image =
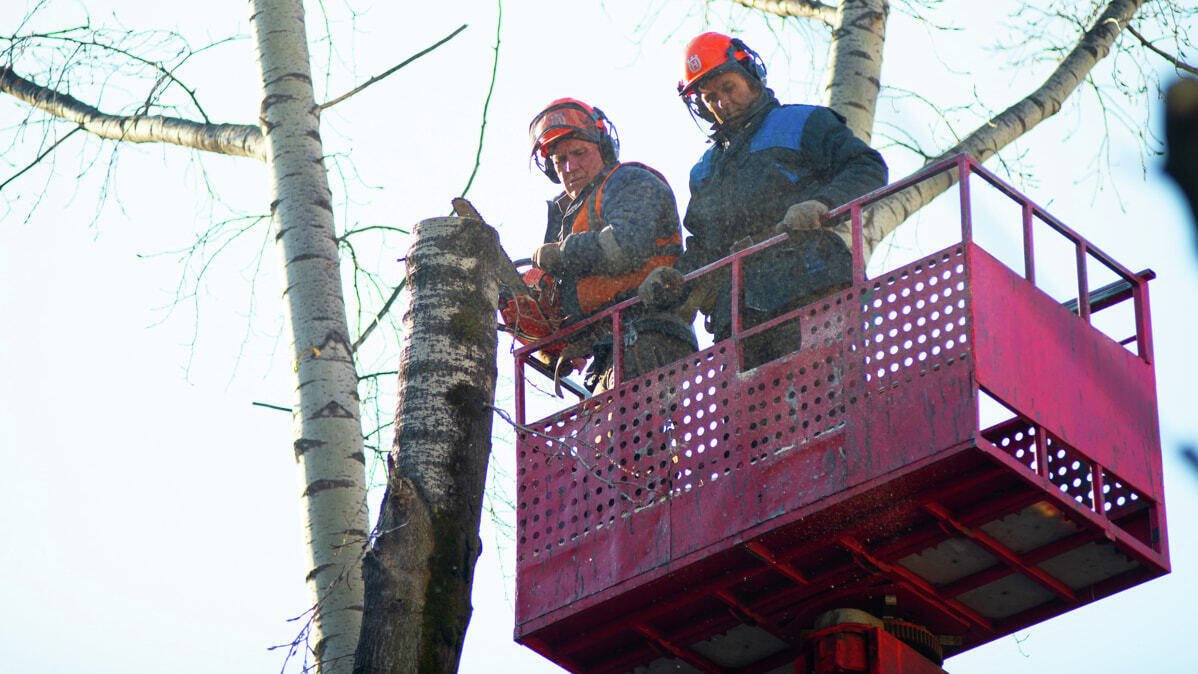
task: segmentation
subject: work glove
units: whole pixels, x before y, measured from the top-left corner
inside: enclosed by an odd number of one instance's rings
[[[534,266],[546,272],[555,273],[562,269],[564,265],[562,259],[560,246],[556,243],[545,243],[538,248],[532,255],[532,259]]]
[[[671,308],[683,302],[686,296],[686,291],[680,284],[683,278],[683,274],[672,267],[660,266],[651,271],[638,288],[638,295],[648,308],[655,311],[659,311]]]
[[[817,200],[808,200],[790,206],[783,218],[774,228],[774,233],[793,233],[808,230],[815,230],[821,228],[820,219],[830,210],[825,204]]]

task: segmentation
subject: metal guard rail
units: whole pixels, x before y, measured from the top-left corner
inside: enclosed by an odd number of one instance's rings
[[[1046,210],[986,169],[966,152],[926,167],[900,180],[880,188],[830,211],[824,218],[824,223],[833,223],[847,214],[851,224],[852,280],[855,285],[865,281],[863,210],[918,184],[946,173],[959,187],[962,241],[972,240],[972,209],[969,177],[975,174],[1022,207],[1023,276],[1035,286],[1033,223],[1036,217],[1074,245],[1078,296],[1065,305],[1089,324],[1091,312],[1114,304],[1106,296],[1111,286],[1119,285],[1124,299],[1129,292],[1134,301],[1137,353],[1148,363],[1152,363],[1152,344],[1145,285],[1155,275],[1150,271],[1135,274],[1050,214]],[[517,423],[525,424],[524,364],[537,351],[605,320],[610,320],[613,343],[615,386],[621,384],[623,368],[623,346],[622,313],[640,301],[635,295],[539,341],[518,348],[515,352],[516,401]],[[742,326],[740,306],[743,258],[785,241],[787,234],[777,234],[684,275],[683,283],[726,266],[731,266],[731,299],[732,333],[729,339],[735,343],[793,318],[801,308],[746,330]],[[1086,256],[1092,256],[1122,279],[1091,293],[1088,289]],[[1101,297],[1105,300],[1096,307],[1091,305]],[[955,169],[958,178],[950,177]]]

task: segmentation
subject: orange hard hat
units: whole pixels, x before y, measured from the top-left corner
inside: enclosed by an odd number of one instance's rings
[[[698,99],[696,89],[700,82],[711,75],[733,69],[745,76],[750,82],[761,86],[765,85],[766,69],[759,55],[740,40],[717,32],[706,32],[692,39],[686,46],[683,79],[678,82],[678,91],[693,113],[709,121],[715,121],[706,108]]]
[[[560,98],[552,102],[534,117],[529,127],[529,136],[532,147],[531,154],[533,161],[555,183],[560,182],[552,163],[546,160],[553,144],[568,137],[577,137],[597,144],[605,163],[617,162],[619,145],[618,135],[613,124],[600,109],[573,98]]]

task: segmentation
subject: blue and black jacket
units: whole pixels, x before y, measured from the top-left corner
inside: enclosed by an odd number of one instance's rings
[[[766,88],[747,121],[732,132],[718,131],[712,136],[713,144],[692,169],[690,177],[691,199],[682,224],[687,232],[686,251],[675,266],[685,274],[729,254],[734,244],[746,237],[769,232],[781,220],[790,206],[808,200],[818,200],[832,208],[886,184],[888,170],[881,156],[851,132],[840,115],[825,107],[806,105],[780,105],[771,91]],[[814,230],[804,237],[796,237],[750,258],[744,269],[746,308],[768,313],[834,284],[846,282],[851,278],[851,254],[841,239],[830,230]],[[729,289],[725,283],[710,321],[716,334],[726,333],[730,322]]]

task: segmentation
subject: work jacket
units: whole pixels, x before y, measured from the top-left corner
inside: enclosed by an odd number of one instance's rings
[[[879,154],[851,133],[841,116],[828,108],[808,105],[779,105],[771,90],[765,89],[744,123],[733,130],[716,130],[711,145],[690,173],[691,197],[683,224],[688,233],[686,251],[676,266],[684,274],[725,256],[745,237],[766,235],[781,220],[791,205],[815,199],[832,208],[886,184],[887,167]],[[750,257],[744,268],[744,307],[768,313],[851,277],[851,254],[841,239],[829,230],[812,230]],[[726,332],[730,322],[729,287],[725,284],[710,319],[713,332]]]
[[[574,200],[564,193],[550,203],[545,242],[562,242],[561,256],[564,267],[556,273],[562,280],[562,308],[566,316],[579,318],[591,315],[611,304],[631,296],[650,271],[656,267],[673,265],[681,254],[681,235],[676,202],[672,191],[660,174],[640,163],[609,164]]]

